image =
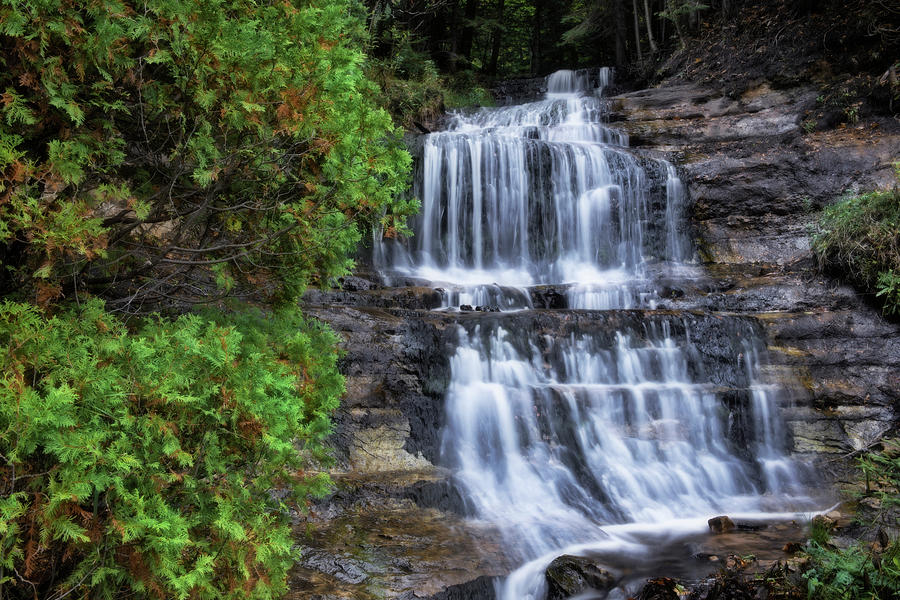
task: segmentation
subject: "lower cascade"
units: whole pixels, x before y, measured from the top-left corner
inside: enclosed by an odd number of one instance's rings
[[[611,83],[609,70],[561,71],[548,77],[546,98],[536,102],[454,115],[447,130],[427,135],[419,162],[417,189],[423,207],[408,245],[392,242],[376,245],[376,262],[387,280],[412,279],[441,289],[445,311],[469,305],[491,309],[458,320],[458,346],[452,357],[441,452],[474,518],[490,522],[502,532],[505,551],[521,566],[497,587],[499,598],[540,600],[548,595],[544,571],[554,558],[564,554],[588,556],[609,570],[618,583],[615,588],[580,597],[626,598],[641,576],[628,566],[660,552],[675,540],[705,532],[709,518],[724,514],[749,521],[787,519],[817,506],[804,489],[804,467],[789,458],[778,414],[779,390],[766,373],[762,340],[753,319],[661,309],[663,282],[698,274],[682,213],[684,192],[673,165],[629,150],[627,137],[605,124],[607,112],[603,89]],[[534,290],[549,286],[562,290],[563,305],[552,310],[533,310]]]

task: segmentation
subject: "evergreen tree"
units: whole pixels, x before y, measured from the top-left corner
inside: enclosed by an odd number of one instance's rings
[[[345,273],[361,230],[387,213],[385,228],[396,232],[414,207],[400,201],[410,163],[387,114],[373,103],[378,91],[363,75],[364,14],[352,0],[278,2],[149,0],[145,2],[103,0],[85,5],[67,0],[6,0],[0,6],[0,259],[4,266],[0,294],[23,288],[39,304],[89,291],[107,296],[110,309],[139,312],[176,303],[207,301],[212,280],[226,293],[261,288],[286,299],[296,298],[306,284]]]
[[[415,205],[403,199],[410,160],[387,113],[377,107],[378,89],[364,76],[365,13],[355,0],[233,1],[0,0],[0,598],[276,598],[284,591],[287,570],[294,560],[288,515],[326,487],[329,479],[316,471],[326,459],[323,442],[344,383],[336,367],[336,338],[324,327],[303,319],[293,302],[306,286],[347,272],[361,230],[379,222],[395,235]],[[284,307],[266,314],[246,310],[186,315],[173,320],[145,314],[253,292],[258,299],[279,301]]]
[[[0,441],[0,598],[277,598],[284,591],[286,572],[293,562],[288,510],[292,502],[323,491],[329,479],[315,472],[344,381],[335,368],[337,357],[333,333],[288,311],[267,315],[247,310],[231,315],[186,315],[175,320],[147,319],[128,330],[96,300],[49,317],[31,304],[0,302]]]

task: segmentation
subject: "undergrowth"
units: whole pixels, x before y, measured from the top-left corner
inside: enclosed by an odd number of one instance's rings
[[[846,537],[841,541],[832,537],[837,523],[823,516],[812,520],[808,543],[797,555],[787,561],[777,561],[764,572],[752,574],[744,571],[754,558],[730,556],[723,569],[719,570],[714,577],[692,589],[690,600],[748,600],[753,599],[786,600],[897,600],[900,596],[900,541],[896,538],[900,524],[900,440],[883,440],[878,450],[865,453],[856,461],[865,479],[865,487],[850,494],[858,507],[853,532],[847,532],[860,539],[848,545]]]
[[[866,292],[874,293],[882,303],[885,314],[900,315],[900,186],[891,189],[850,196],[824,209],[819,224],[820,231],[813,236],[813,248],[822,268],[846,278]],[[895,166],[900,179],[900,162]]]
[[[867,528],[876,530],[876,541],[869,543],[862,541],[844,549],[831,546],[828,531],[814,531],[806,552],[809,558],[809,568],[802,574],[806,581],[808,598],[824,600],[894,600],[900,597],[900,541],[896,537],[900,504],[900,446],[895,440],[884,441],[882,450],[864,454],[857,462],[865,478],[865,487],[859,500],[864,501],[871,507],[857,517]]]
[[[396,123],[410,130],[418,124],[431,122],[440,117],[445,110],[477,106],[489,106],[493,104],[492,96],[473,71],[466,69],[460,70],[455,73],[441,74],[432,60],[423,52],[416,49],[411,45],[408,33],[395,32],[397,41],[390,56],[369,61],[368,76],[378,84],[381,90],[380,104],[390,113]]]
[[[295,308],[269,314],[248,310],[167,318],[149,317],[128,327],[96,300],[49,315],[31,305],[4,301],[0,309],[0,598],[278,598],[285,590],[286,574],[294,559],[288,509],[325,490],[329,479],[314,469],[325,459],[323,441],[330,429],[330,416],[344,387],[336,366],[335,336],[325,327],[303,319]]]
[[[833,549],[813,543],[806,549],[812,566],[804,575],[807,583],[808,598],[818,600],[892,600],[900,597],[900,544],[893,542],[884,552],[876,553],[862,545],[857,545],[844,549]]]

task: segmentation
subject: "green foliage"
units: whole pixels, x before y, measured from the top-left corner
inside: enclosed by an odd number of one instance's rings
[[[444,97],[446,107],[451,109],[460,108],[469,108],[477,106],[491,106],[495,103],[493,97],[487,89],[481,85],[477,77],[473,71],[468,70],[459,72],[447,81]]]
[[[667,0],[665,9],[659,12],[658,15],[673,22],[695,12],[708,9],[710,5],[694,0]]]
[[[885,314],[900,314],[900,271],[892,269],[892,270],[880,272],[876,283],[876,296],[882,299]]]
[[[864,454],[857,462],[865,477],[865,495],[876,498],[879,508],[879,512],[875,519],[878,523],[883,516],[893,514],[900,506],[900,440],[894,439],[883,442],[884,450],[880,452],[872,452]]]
[[[810,540],[815,543],[821,545],[825,545],[828,541],[831,535],[831,531],[832,527],[826,521],[814,519],[811,523],[810,528]]]
[[[0,256],[8,281],[0,293],[22,288],[40,303],[87,288],[105,295],[116,310],[199,300],[209,265],[224,264],[229,280],[253,290],[264,288],[289,301],[308,284],[346,273],[362,228],[384,219],[385,228],[401,226],[409,207],[393,203],[406,187],[410,160],[386,112],[377,108],[378,88],[363,75],[364,16],[355,0],[294,0],[271,2],[203,0],[189,4],[168,0],[102,0],[89,6],[69,0],[2,0],[0,6]]]
[[[32,306],[7,301],[0,304],[0,536],[0,597],[90,598],[277,598],[284,590],[286,572],[293,558],[287,512],[290,502],[324,491],[328,478],[311,470],[324,458],[323,442],[344,384],[336,369],[335,337],[327,329],[302,319],[296,310],[268,314],[244,310],[229,316],[215,314],[146,319],[130,332],[96,300],[48,318]],[[287,490],[284,498],[272,490]]]
[[[381,90],[380,103],[391,115],[395,122],[409,129],[413,128],[415,123],[429,122],[441,116],[445,109],[462,108],[480,105],[493,105],[493,99],[489,92],[484,88],[472,71],[464,70],[453,74],[441,75],[433,61],[423,52],[413,48],[410,33],[394,27],[391,37],[391,54],[385,58],[370,60],[369,68],[370,77],[379,84]]]
[[[812,600],[891,600],[900,596],[900,544],[894,542],[883,553],[876,555],[860,545],[841,550],[827,548],[813,542],[807,550],[813,567],[803,574],[807,582],[807,595]]]
[[[866,291],[876,293],[883,303],[885,313],[900,313],[900,188],[846,197],[836,204],[824,208],[819,224],[820,232],[813,236],[813,248],[822,267],[843,273],[854,283]]]
[[[423,54],[414,50],[409,44],[409,34],[397,33],[397,45],[391,55],[383,59],[369,61],[369,71],[371,78],[379,84],[381,91],[380,102],[389,112],[396,122],[408,128],[412,128],[414,122],[429,121],[439,116],[444,109],[443,98],[443,81],[432,61]]]
[[[822,108],[840,114],[840,121],[852,125],[859,122],[860,111],[863,106],[863,99],[871,95],[873,86],[872,77],[866,74],[858,74],[852,77],[847,77],[823,86],[820,95],[816,98]]]
[[[816,531],[815,526],[811,534],[812,540],[807,550],[810,567],[803,575],[807,582],[807,590],[809,599],[834,600],[888,600],[900,597],[900,541],[882,537],[883,548],[861,542],[846,549],[836,549],[828,545],[829,531]],[[866,518],[871,525],[881,528],[886,525],[895,529],[897,512],[900,507],[900,447],[896,440],[886,440],[881,451],[866,453],[857,460],[866,482],[864,496],[876,499],[877,513]]]

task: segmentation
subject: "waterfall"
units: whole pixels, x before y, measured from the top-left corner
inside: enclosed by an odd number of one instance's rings
[[[447,131],[430,134],[424,142],[415,192],[423,207],[413,226],[415,235],[407,247],[391,242],[391,248],[377,250],[378,266],[385,274],[417,278],[449,290],[447,305],[494,303],[502,308],[528,308],[526,287],[542,284],[579,284],[588,294],[640,278],[652,249],[645,242],[645,223],[648,216],[648,183],[639,159],[627,149],[627,136],[605,125],[604,100],[595,94],[585,95],[577,88],[591,79],[585,72],[562,71],[550,77],[548,97],[541,102],[453,115]],[[617,291],[617,306],[639,304],[626,291]],[[601,88],[609,81],[609,71],[603,68],[595,78]]]
[[[499,527],[509,554],[524,565],[504,582],[499,594],[506,599],[543,598],[543,568],[562,552],[636,557],[650,552],[660,540],[705,529],[707,518],[721,513],[771,518],[810,507],[795,466],[786,456],[784,434],[777,422],[777,387],[765,381],[760,367],[764,350],[755,327],[748,320],[653,310],[659,301],[656,279],[662,273],[680,273],[693,254],[684,223],[685,191],[672,164],[635,154],[625,135],[608,126],[602,90],[610,83],[610,71],[560,71],[548,77],[546,98],[538,102],[453,115],[447,130],[426,136],[415,190],[423,203],[410,242],[376,247],[376,260],[385,277],[423,280],[444,290],[445,310],[464,304],[496,306],[508,312],[459,321],[459,344],[452,359],[441,455],[477,516]],[[531,289],[542,284],[564,287],[569,310],[531,315]]]

